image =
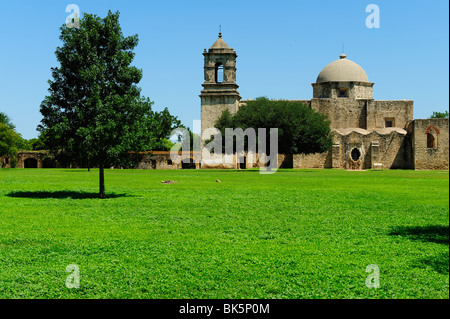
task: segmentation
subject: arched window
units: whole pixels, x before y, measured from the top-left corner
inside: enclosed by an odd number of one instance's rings
[[[427,148],[430,149],[437,149],[438,147],[438,136],[440,133],[439,129],[433,125],[430,125],[426,131],[425,133],[427,136]]]
[[[436,148],[436,139],[432,133],[433,132],[428,132],[427,135],[427,148]]]
[[[224,74],[224,68],[222,63],[217,63],[216,66],[216,73],[215,71],[216,79],[216,83],[221,83],[223,82]]]

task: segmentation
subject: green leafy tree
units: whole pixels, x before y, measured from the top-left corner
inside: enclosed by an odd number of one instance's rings
[[[237,113],[233,115],[226,110],[217,121],[215,126],[221,131],[223,140],[222,144],[225,145],[225,128],[241,128],[245,131],[248,127],[256,130],[259,128],[266,128],[267,135],[265,140],[269,141],[269,136],[270,128],[278,128],[278,152],[281,154],[316,153],[328,151],[331,147],[333,142],[330,127],[330,122],[324,114],[315,111],[299,102],[294,102],[285,100],[277,101],[270,100],[264,97],[260,97],[255,100],[247,101],[245,105],[241,106]],[[248,149],[247,141],[244,139],[244,148]],[[236,144],[236,136],[233,143]]]
[[[166,107],[163,111],[154,113],[154,127],[152,127],[152,131],[155,132],[156,142],[152,149],[157,150],[168,151],[174,145],[169,140],[172,130],[179,127],[183,127],[183,126],[176,116],[171,115],[168,109]]]
[[[446,112],[433,112],[433,113],[430,118],[449,118],[449,111],[444,111]]]
[[[0,121],[0,156],[10,156],[12,159],[11,163],[14,168],[15,158],[18,151],[18,145],[20,145],[22,139],[20,135],[16,132],[8,125]],[[2,164],[0,162],[0,167]]]
[[[33,138],[28,140],[27,143],[30,150],[35,150],[33,151],[42,150],[46,150],[47,148],[45,144],[41,138],[39,137],[37,138]]]
[[[5,113],[1,112],[0,113],[0,123],[2,123],[6,125],[11,129],[15,129],[15,127],[8,116]]]
[[[126,165],[132,160],[128,152],[150,150],[156,139],[151,129],[156,125],[149,98],[140,97],[140,89],[137,85],[142,77],[142,71],[131,65],[134,57],[133,49],[138,45],[138,35],[124,37],[119,22],[119,12],[113,13],[109,11],[105,19],[91,14],[85,14],[79,23],[79,28],[70,28],[65,25],[61,26],[61,36],[62,46],[57,48],[56,57],[61,66],[52,68],[52,80],[49,80],[49,94],[41,104],[40,110],[43,117],[38,130],[45,133],[45,143],[56,157],[62,155],[88,160],[91,164],[99,167],[99,197],[105,199],[104,168],[113,165]]]

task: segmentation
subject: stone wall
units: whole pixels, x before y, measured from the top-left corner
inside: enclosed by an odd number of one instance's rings
[[[410,143],[410,138],[405,130],[396,128],[387,128],[385,129],[370,131],[360,129],[356,130],[346,129],[348,130],[334,131],[334,142],[340,146],[339,167],[347,169],[368,169],[373,168],[376,163],[381,164],[384,169],[402,169],[413,168]],[[359,153],[358,161],[351,157],[353,149],[356,155]]]
[[[313,98],[328,98],[335,99],[339,98],[340,90],[346,90],[346,97],[352,99],[373,99],[373,87],[374,83],[356,82],[325,82],[323,83],[313,83]]]
[[[354,128],[365,128],[366,118],[366,100],[357,100],[348,98],[330,99],[311,99],[311,108],[326,115],[331,122],[330,126],[331,129]]]
[[[17,168],[49,168],[53,166],[49,164],[53,161],[50,159],[47,151],[22,151],[17,154],[16,158],[17,162]]]
[[[232,114],[236,114],[238,107],[238,97],[234,96],[206,96],[201,98],[201,130],[202,134],[208,128],[214,128],[216,122],[222,114],[223,111],[227,109]],[[203,135],[202,138],[203,141]]]
[[[378,129],[385,128],[386,119],[393,120],[394,122],[394,127],[405,128],[408,122],[413,121],[413,101],[409,100],[388,100],[384,101],[380,100],[372,100],[367,102],[367,129]]]
[[[411,126],[412,136],[412,144],[413,152],[414,168],[420,170],[449,170],[449,119],[422,119],[420,120],[414,120]],[[429,145],[428,134],[430,134],[434,140],[434,145]]]
[[[332,168],[332,160],[331,162],[332,154],[330,150],[329,152],[309,154],[297,154],[293,155],[293,168],[299,169],[304,168]]]
[[[11,168],[11,157],[9,156],[0,156],[0,168]]]
[[[131,155],[133,160],[135,169],[159,169],[163,170],[172,169],[200,169],[200,164],[194,159],[198,156],[192,152],[188,152],[185,154],[180,152],[177,159],[171,158],[169,151],[153,151],[155,152],[138,153],[134,153]]]

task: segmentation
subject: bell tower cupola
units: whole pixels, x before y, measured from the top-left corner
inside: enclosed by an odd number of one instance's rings
[[[238,86],[236,83],[236,61],[237,55],[235,51],[229,47],[222,37],[222,33],[220,31],[218,38],[208,51],[205,49],[203,53],[204,59],[204,78],[203,89],[200,94],[201,102],[201,126],[202,136],[205,129],[209,128],[213,128],[215,123],[226,108],[233,114],[237,112],[238,105],[241,98],[237,90]]]

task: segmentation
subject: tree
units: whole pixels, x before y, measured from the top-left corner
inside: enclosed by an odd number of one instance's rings
[[[11,129],[15,129],[14,123],[13,125],[10,119],[5,113],[1,112],[0,113],[0,123],[2,123],[6,125]]]
[[[278,128],[278,153],[283,154],[313,153],[326,152],[331,148],[333,142],[330,127],[330,122],[325,115],[314,110],[306,106],[299,102],[294,102],[285,100],[277,101],[270,100],[264,97],[260,97],[255,100],[247,101],[233,116],[228,110],[224,111],[218,120],[215,125],[221,132],[223,139],[225,139],[225,128],[241,128],[245,131],[248,127],[256,130],[259,128],[266,128],[267,135],[265,140],[269,141],[269,132],[270,128]],[[245,149],[247,149],[247,141],[244,140]],[[236,143],[236,137],[233,142]]]
[[[171,132],[175,128],[182,127],[181,123],[176,116],[172,116],[169,111],[166,107],[163,111],[154,113],[154,127],[152,127],[152,131],[155,132],[156,142],[153,148],[156,150],[163,150],[168,151],[174,145],[169,140]]]
[[[449,118],[449,112],[447,111],[443,112],[433,112],[433,113],[430,118]]]
[[[62,25],[60,38],[63,44],[56,49],[56,57],[61,66],[52,68],[52,80],[49,80],[49,94],[41,104],[40,110],[43,118],[37,130],[45,133],[45,143],[54,156],[69,156],[87,160],[92,164],[99,167],[99,197],[105,199],[104,168],[113,165],[125,165],[131,161],[129,151],[143,151],[152,147],[156,138],[150,129],[156,125],[151,108],[152,103],[149,99],[140,96],[140,89],[137,85],[142,77],[142,71],[131,65],[135,55],[132,51],[138,44],[138,35],[124,37],[119,22],[119,12],[113,13],[109,11],[105,19],[91,14],[85,14],[79,23],[79,28],[70,28],[66,25]]]
[[[11,163],[14,168],[15,164],[15,156],[18,151],[18,146],[22,139],[20,135],[8,125],[0,121],[0,156],[10,156],[12,159]]]

